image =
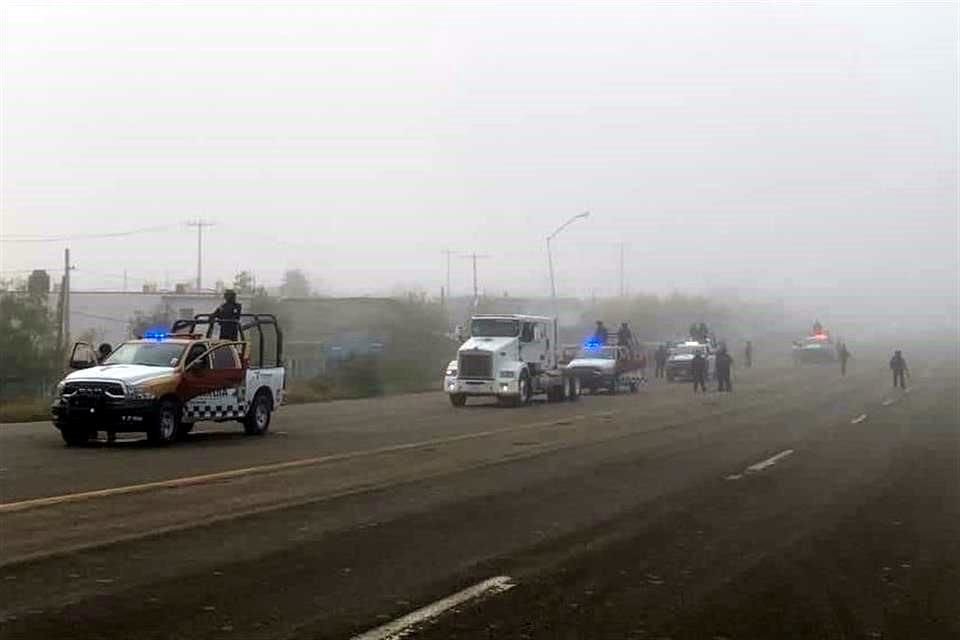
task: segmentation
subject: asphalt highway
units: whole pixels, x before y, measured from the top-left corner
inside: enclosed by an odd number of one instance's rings
[[[455,410],[440,393],[285,407],[277,413],[268,437],[244,437],[238,424],[211,425],[173,447],[151,448],[138,438],[68,450],[49,424],[0,425],[0,638],[349,638],[354,637],[495,638],[941,638],[960,637],[960,405],[956,354],[916,358],[909,392],[891,390],[882,353],[856,360],[844,379],[835,367],[799,367],[774,362],[735,372],[733,394],[693,395],[690,385],[655,382],[633,395],[585,397],[579,402],[502,409],[486,403]]]

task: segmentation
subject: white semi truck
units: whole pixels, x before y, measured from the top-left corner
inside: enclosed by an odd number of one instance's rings
[[[445,373],[443,384],[453,406],[462,408],[470,397],[496,397],[501,404],[515,406],[527,404],[537,395],[545,395],[547,400],[553,402],[579,399],[581,383],[559,361],[558,329],[555,319],[549,317],[507,314],[473,316],[471,321],[469,338],[459,348],[456,359],[450,362]]]

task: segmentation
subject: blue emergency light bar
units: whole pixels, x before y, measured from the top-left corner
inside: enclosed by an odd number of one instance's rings
[[[147,330],[144,334],[144,339],[160,341],[165,340],[168,336],[165,330],[162,329],[158,330],[153,329]]]

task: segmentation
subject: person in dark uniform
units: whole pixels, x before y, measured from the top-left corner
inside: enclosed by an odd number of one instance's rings
[[[617,344],[627,349],[630,358],[634,357],[633,342],[633,337],[632,332],[626,322],[622,322],[617,334]]]
[[[655,378],[661,378],[665,376],[665,366],[668,356],[668,351],[665,345],[661,344],[658,347],[654,355],[656,367],[655,372]]]
[[[224,303],[219,306],[212,314],[213,319],[224,321],[219,323],[220,327],[220,338],[227,340],[237,340],[239,333],[239,323],[242,307],[236,300],[236,295],[235,291],[227,289],[224,293]]]
[[[823,329],[822,324],[818,321],[820,320],[816,320],[813,326],[813,334],[816,335],[821,335],[823,331]]]
[[[112,346],[108,343],[102,343],[98,346],[97,353],[97,359],[99,364],[103,363],[113,350]]]
[[[597,321],[594,335],[593,340],[601,345],[606,345],[609,335],[608,329],[607,329],[602,321]]]
[[[698,350],[695,354],[691,362],[691,375],[693,379],[695,394],[699,388],[702,392],[706,393],[706,385],[705,387],[707,368],[707,360],[705,359],[702,351]]]
[[[718,391],[723,392],[732,392],[731,373],[733,361],[732,357],[727,352],[726,348],[722,348],[715,357],[715,364],[718,383]]]
[[[905,377],[909,372],[906,362],[900,350],[896,350],[890,361],[890,368],[893,373],[893,386],[897,387],[899,381],[899,386],[902,390],[906,388],[905,381]]]
[[[847,368],[847,363],[851,356],[851,354],[847,348],[845,343],[840,343],[838,350],[838,355],[841,365],[841,375],[845,376]]]
[[[751,341],[747,341],[745,347],[745,368],[752,368],[753,347]]]

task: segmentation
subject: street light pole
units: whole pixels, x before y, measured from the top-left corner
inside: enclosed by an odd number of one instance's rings
[[[551,294],[554,311],[554,315],[558,314],[557,301],[557,294],[555,282],[554,266],[552,256],[552,248],[551,241],[562,231],[577,220],[588,218],[591,212],[587,211],[571,217],[546,238],[546,245],[548,257],[548,262],[551,285]]]

